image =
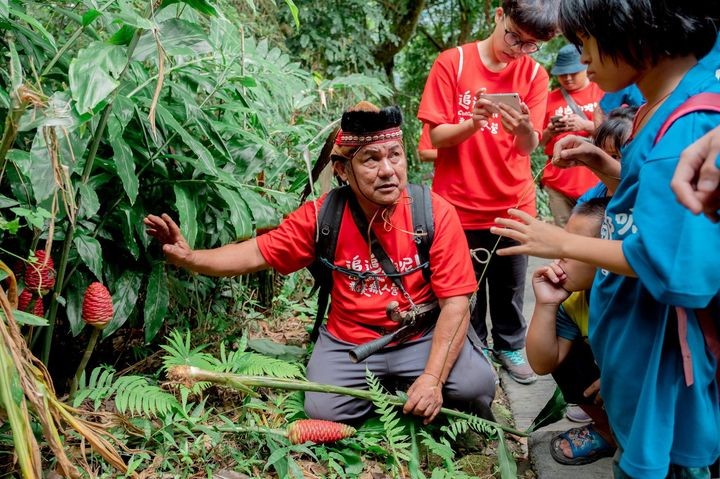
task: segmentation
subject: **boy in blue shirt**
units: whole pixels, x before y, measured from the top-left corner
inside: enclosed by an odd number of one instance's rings
[[[608,419],[598,395],[600,373],[587,341],[589,322],[589,306],[590,290],[596,267],[571,259],[561,259],[539,269],[534,273],[532,282],[536,300],[526,342],[528,361],[537,374],[552,374],[565,399],[579,405],[595,423],[590,425],[574,428],[555,437],[551,442],[551,455],[559,463],[569,465],[586,464],[612,454],[616,448],[608,423]],[[599,237],[606,206],[610,197],[592,198],[575,206],[565,228],[568,232],[589,237]]]
[[[538,256],[572,258],[598,266],[591,296],[589,340],[601,372],[602,396],[620,451],[614,472],[616,478],[657,479],[684,477],[709,478],[709,467],[720,455],[720,407],[716,374],[718,363],[705,339],[697,311],[706,308],[720,290],[720,230],[704,216],[696,216],[675,201],[669,184],[682,150],[720,123],[720,113],[694,112],[678,119],[656,144],[657,133],[670,114],[692,96],[704,92],[720,93],[716,69],[696,60],[709,52],[717,37],[720,3],[697,0],[634,1],[626,0],[562,0],[560,14],[562,30],[572,43],[583,46],[583,61],[589,65],[590,76],[606,91],[614,91],[635,82],[649,102],[637,113],[633,138],[623,150],[622,178],[606,212],[601,239],[580,237],[540,222],[517,210],[509,210],[513,219],[498,219],[493,232],[519,241],[521,246],[501,250],[498,254],[530,254]]]

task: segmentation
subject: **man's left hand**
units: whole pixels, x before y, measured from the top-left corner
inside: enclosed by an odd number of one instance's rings
[[[442,390],[442,383],[435,377],[429,374],[424,373],[419,376],[408,390],[408,399],[403,408],[404,413],[410,413],[424,417],[424,424],[430,424],[439,413],[443,403]]]

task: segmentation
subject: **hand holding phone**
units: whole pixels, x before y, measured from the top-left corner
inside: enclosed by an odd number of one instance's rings
[[[510,107],[519,112],[521,111],[521,104],[520,97],[518,93],[500,93],[488,94],[482,93],[479,98],[486,99],[497,104],[504,104]]]

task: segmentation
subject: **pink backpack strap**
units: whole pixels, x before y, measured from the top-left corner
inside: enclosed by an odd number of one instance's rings
[[[692,96],[672,112],[664,122],[656,136],[653,144],[657,144],[676,120],[690,113],[700,111],[707,111],[720,112],[720,93],[711,93],[707,92]]]
[[[687,387],[691,386],[694,382],[692,363],[692,357],[687,338],[687,330],[688,318],[685,309],[678,307],[676,307],[678,326],[678,336],[681,352],[685,381]]]

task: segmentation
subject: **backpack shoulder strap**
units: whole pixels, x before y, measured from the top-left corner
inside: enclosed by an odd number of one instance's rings
[[[429,265],[422,270],[425,280],[429,282],[431,274],[430,261],[430,250],[434,237],[434,221],[432,207],[432,197],[429,187],[425,185],[408,184],[408,192],[412,201],[411,206],[413,226],[420,264],[425,264]]]
[[[316,250],[316,258],[309,268],[315,280],[315,286],[318,290],[317,312],[315,322],[310,337],[311,341],[316,341],[319,334],[319,330],[327,312],[330,293],[332,286],[332,270],[322,263],[322,259],[334,263],[338,235],[347,199],[348,185],[330,191],[323,202],[318,215]]]
[[[720,93],[715,93],[707,92],[692,96],[673,111],[667,118],[661,127],[656,136],[653,144],[657,144],[673,124],[680,118],[690,113],[701,111],[709,111],[720,112]]]

